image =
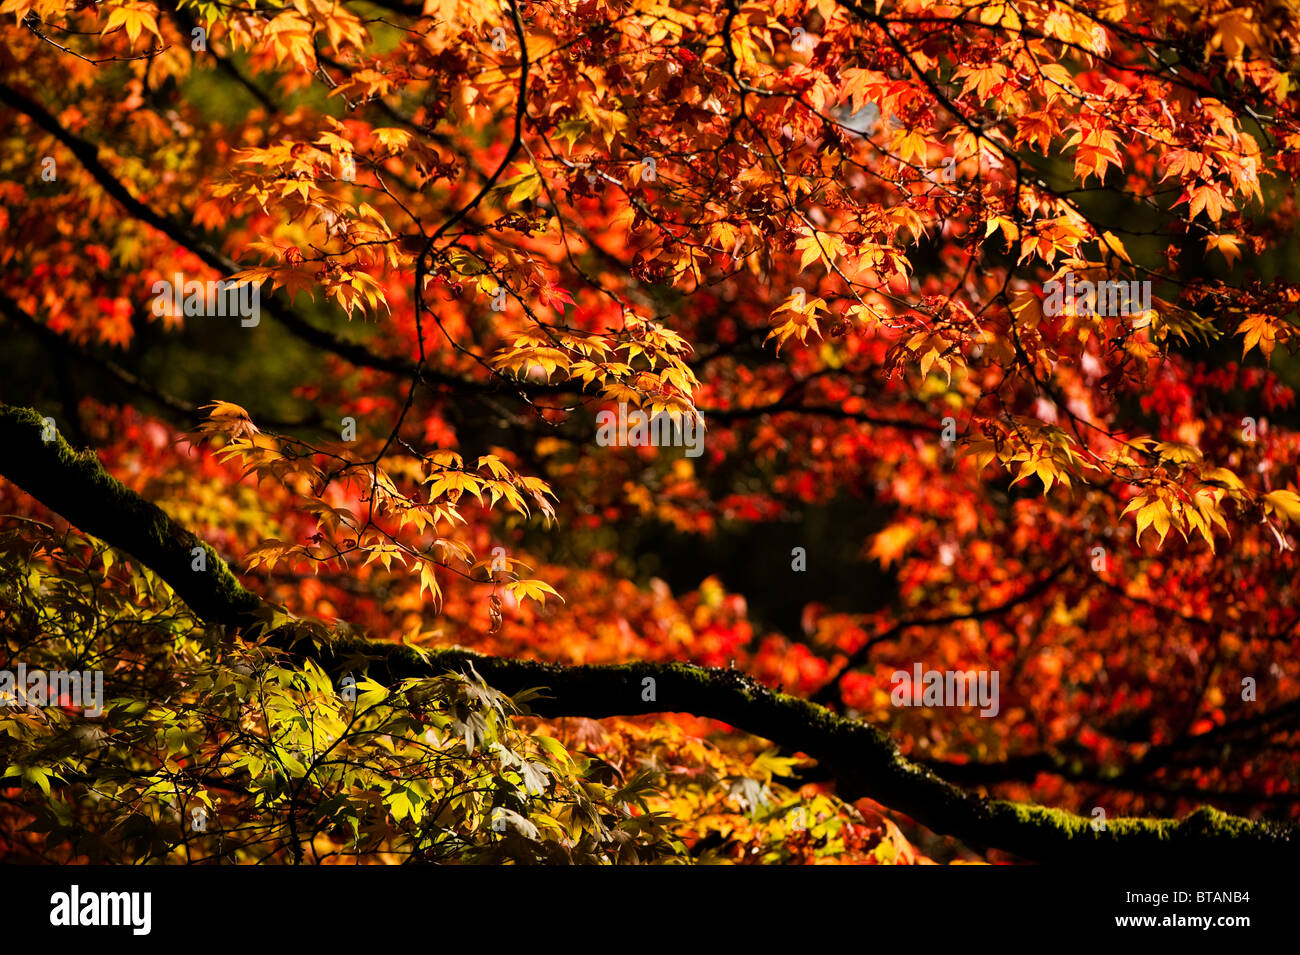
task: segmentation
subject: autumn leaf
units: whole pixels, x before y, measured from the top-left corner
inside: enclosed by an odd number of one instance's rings
[[[147,30],[162,40],[162,35],[152,12],[140,5],[134,4],[128,7],[118,7],[110,11],[108,18],[100,32],[105,35],[120,27],[124,29],[133,46],[143,30]]]

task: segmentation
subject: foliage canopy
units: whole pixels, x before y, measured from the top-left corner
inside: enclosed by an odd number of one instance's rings
[[[947,839],[943,804],[911,804],[907,782],[849,787],[807,754],[846,726],[810,708],[788,728],[809,743],[774,747],[696,699],[629,684],[620,710],[608,671],[582,670],[600,703],[525,685],[504,694],[472,667],[439,668],[437,651],[457,646],[523,662],[724,666],[888,732],[905,757],[874,749],[882,780],[915,774],[1084,815],[1179,817],[1204,804],[1279,823],[1295,818],[1297,784],[1297,495],[1295,173],[1300,166],[1300,6],[1293,0],[773,0],[423,0],[250,0],[0,1],[0,312],[4,313],[6,426],[58,432],[0,448],[0,624],[10,668],[102,670],[109,690],[102,715],[71,704],[0,710],[4,855],[53,861],[868,862],[996,860],[1008,843]],[[1001,673],[998,716],[958,708],[896,706],[890,684],[919,661],[932,670]],[[668,446],[599,447],[595,416],[621,405],[707,426],[700,458]],[[363,676],[367,660],[326,649],[357,634],[430,660],[430,673],[382,682]],[[185,304],[186,283],[231,280],[259,305],[243,318]],[[65,440],[93,455],[120,486],[66,455],[31,460]],[[196,565],[127,548],[134,535],[187,555],[192,531]],[[1081,823],[1028,809],[1002,832]],[[94,528],[70,515],[92,492],[109,494]],[[138,527],[139,498],[163,509],[155,529]],[[1230,835],[1240,823],[1212,812],[1194,817]],[[757,712],[777,704],[742,683]]]

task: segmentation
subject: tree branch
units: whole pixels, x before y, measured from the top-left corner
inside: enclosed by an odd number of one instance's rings
[[[155,229],[195,255],[210,268],[227,275],[240,271],[237,263],[209,245],[182,223],[155,210],[132,195],[123,182],[116,178],[99,159],[97,145],[70,132],[45,108],[13,87],[0,82],[0,102],[25,115],[68,148],[104,191],[121,205],[132,217]],[[415,363],[403,357],[373,353],[363,345],[350,341],[312,324],[292,308],[283,292],[277,292],[266,305],[272,319],[278,320],[293,334],[309,344],[328,351],[356,365],[408,377],[414,375]],[[467,384],[454,376],[445,376],[450,383]],[[443,380],[426,372],[426,379]]]
[[[633,663],[613,666],[573,666],[486,656],[457,648],[426,651],[356,638],[337,638],[319,648],[291,624],[271,633],[270,642],[316,661],[336,677],[354,668],[361,657],[370,658],[370,675],[381,680],[431,676],[472,667],[499,690],[512,695],[530,687],[546,687],[547,697],[533,701],[532,710],[545,717],[579,715],[591,718],[679,711],[716,719],[817,759],[831,773],[843,798],[869,797],[980,850],[995,847],[1035,861],[1110,864],[1120,861],[1203,862],[1209,858],[1255,863],[1271,857],[1295,860],[1298,841],[1295,829],[1281,822],[1251,821],[1203,807],[1181,820],[1110,819],[1104,831],[1094,831],[1089,820],[1065,811],[986,798],[961,790],[901,756],[891,738],[874,726],[840,717],[811,701],[774,691],[739,673],[680,664]],[[91,452],[75,453],[59,435],[44,441],[42,416],[33,411],[0,404],[0,474],[85,531],[132,555],[165,580],[202,620],[238,629],[251,624],[267,604],[238,582],[228,567],[208,545],[108,474]],[[207,571],[192,571],[192,551],[198,546],[206,551]],[[647,679],[654,681],[654,700],[644,699]]]

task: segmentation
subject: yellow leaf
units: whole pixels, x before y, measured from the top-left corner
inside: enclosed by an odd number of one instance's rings
[[[547,594],[554,596],[563,603],[563,598],[548,584],[540,580],[522,580],[512,582],[506,585],[507,591],[514,595],[518,600],[531,599],[535,600],[539,603],[544,603]]]
[[[1165,538],[1170,528],[1170,517],[1166,508],[1162,506],[1154,512],[1153,521],[1155,527],[1160,536],[1160,543],[1163,544]]]
[[[994,215],[987,221],[985,238],[990,237],[996,230],[1001,229],[1008,243],[1013,242],[1019,238],[1019,229],[1011,219],[1002,216]]]
[[[144,28],[161,38],[161,34],[154,16],[149,11],[137,8],[118,8],[111,12],[107,22],[101,31],[101,35],[107,34],[119,26],[123,26],[133,45],[136,41]]]
[[[1290,522],[1300,525],[1300,496],[1289,490],[1279,490],[1265,494],[1266,501],[1277,511],[1285,515]]]
[[[1102,246],[1117,255],[1125,261],[1131,264],[1131,260],[1121,240],[1109,231],[1104,231],[1101,237]]]
[[[824,254],[822,246],[817,235],[813,234],[797,240],[795,246],[796,252],[802,252],[799,267],[801,271],[811,263],[822,257]]]
[[[899,524],[885,529],[877,534],[874,539],[868,556],[878,561],[887,568],[898,559],[915,535],[913,528],[905,524]]]
[[[926,159],[929,143],[923,135],[916,131],[905,132],[901,131],[899,135],[895,140],[894,147],[897,151],[902,162],[907,163]]]
[[[1205,238],[1207,252],[1216,248],[1224,257],[1230,267],[1241,258],[1241,239],[1235,236],[1211,234]]]
[[[1208,482],[1213,481],[1221,483],[1226,485],[1230,488],[1239,490],[1244,488],[1244,484],[1235,473],[1225,468],[1215,468],[1203,474],[1203,480]]]
[[[1149,500],[1137,513],[1136,521],[1137,525],[1137,531],[1135,542],[1139,544],[1143,531],[1156,520],[1156,516],[1164,511],[1164,504],[1158,500]],[[1168,531],[1168,518],[1166,514],[1165,519],[1165,531]]]
[[[996,447],[991,440],[983,439],[977,439],[971,441],[963,450],[963,455],[974,457],[977,471],[982,471],[997,458]]]
[[[441,596],[440,589],[436,579],[433,564],[427,561],[421,561],[420,574],[420,597],[428,588],[432,601],[436,604],[440,602]]]

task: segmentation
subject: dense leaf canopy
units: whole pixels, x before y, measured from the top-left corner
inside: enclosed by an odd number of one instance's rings
[[[39,861],[906,862],[1069,858],[1127,846],[1289,842],[1300,786],[1300,615],[1295,201],[1300,152],[1300,5],[1293,0],[683,0],[249,0],[2,0],[0,62],[0,400],[0,668],[103,673],[103,712],[68,698],[0,709],[0,853]],[[996,678],[994,707],[908,704],[913,670]],[[608,426],[640,411],[662,425],[655,443]]]

